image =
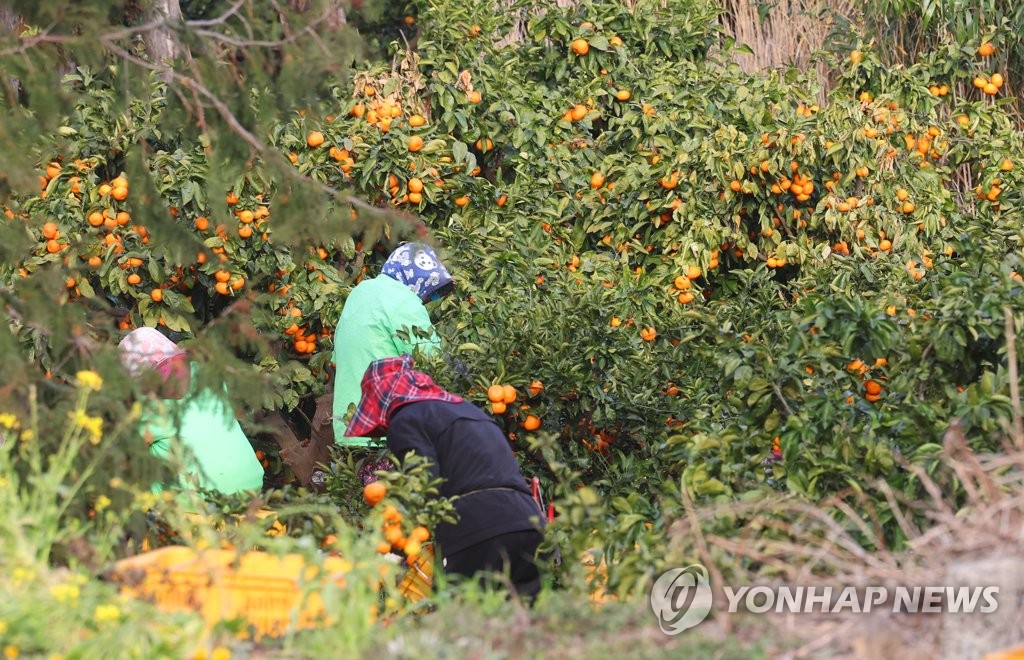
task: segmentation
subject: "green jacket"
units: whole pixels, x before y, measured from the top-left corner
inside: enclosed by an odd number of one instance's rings
[[[408,286],[388,276],[381,275],[361,282],[349,294],[336,328],[333,355],[336,371],[333,407],[333,424],[336,444],[347,446],[367,446],[371,439],[358,437],[348,438],[344,436],[350,405],[357,404],[361,396],[362,377],[370,363],[378,359],[399,356],[417,349],[423,352],[437,351],[440,344],[424,304]],[[429,338],[422,338],[407,330],[414,327],[431,334]],[[405,328],[408,338],[402,339],[398,333]]]
[[[177,485],[187,488],[197,481],[199,486],[229,494],[247,490],[260,490],[263,485],[264,470],[225,397],[207,389],[195,391],[195,365],[193,365],[193,387],[184,399],[165,399],[154,401],[143,408],[142,429],[144,437],[151,442],[149,449],[154,456],[164,460],[181,456],[183,473]]]

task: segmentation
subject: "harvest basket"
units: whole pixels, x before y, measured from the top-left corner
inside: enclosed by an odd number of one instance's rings
[[[168,546],[117,562],[112,577],[120,583],[122,593],[151,601],[164,611],[189,610],[199,612],[210,627],[221,621],[242,617],[254,630],[256,638],[280,636],[291,629],[309,628],[327,624],[323,601],[318,590],[331,583],[343,587],[351,563],[338,557],[325,557],[322,567],[308,564],[302,555],[292,554],[277,556],[255,551],[240,554],[231,550],[204,550],[199,552],[184,546]]]

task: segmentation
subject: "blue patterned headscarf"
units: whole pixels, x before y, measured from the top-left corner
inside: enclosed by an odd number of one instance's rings
[[[428,300],[433,293],[451,283],[453,279],[431,247],[421,243],[408,243],[397,248],[389,257],[380,272],[406,285],[422,300]]]

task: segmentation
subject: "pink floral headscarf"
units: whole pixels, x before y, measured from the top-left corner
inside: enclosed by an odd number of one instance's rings
[[[150,327],[143,327],[134,330],[124,337],[119,344],[122,360],[133,376],[137,376],[147,369],[156,371],[166,376],[165,367],[178,359],[185,359],[186,352],[157,330]]]

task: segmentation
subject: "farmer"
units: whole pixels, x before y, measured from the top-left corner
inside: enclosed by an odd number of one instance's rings
[[[415,347],[424,352],[436,351],[440,345],[425,305],[454,291],[454,281],[431,246],[420,243],[408,243],[397,248],[386,261],[379,276],[364,280],[352,289],[346,301],[335,332],[333,358],[336,368],[333,408],[333,422],[335,442],[343,446],[366,447],[371,443],[368,437],[346,437],[345,432],[349,411],[360,400],[360,383],[367,368],[374,360],[411,353]],[[385,469],[390,465],[383,461],[365,465],[361,475],[364,484],[374,479],[374,469]]]
[[[141,430],[152,455],[165,460],[172,456],[185,455],[178,486],[187,488],[191,483],[226,494],[263,488],[264,470],[242,430],[224,393],[205,388],[199,389],[195,381],[196,365],[190,363],[184,350],[154,328],[144,327],[130,332],[119,344],[122,360],[134,378],[139,379],[152,398],[144,404]]]
[[[436,385],[429,376],[414,369],[411,355],[373,361],[361,381],[362,397],[345,434],[349,437],[387,437],[387,447],[401,460],[410,452],[429,458],[434,475],[445,479],[439,490],[442,497],[452,497],[459,517],[457,524],[441,523],[434,533],[446,573],[469,576],[506,570],[516,592],[530,599],[540,590],[540,575],[533,557],[542,539],[543,518],[500,427],[478,408]]]

